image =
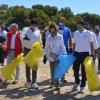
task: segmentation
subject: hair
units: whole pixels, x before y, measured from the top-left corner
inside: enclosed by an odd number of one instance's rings
[[[81,24],[82,26],[86,24],[84,21],[84,20],[81,19],[77,21],[77,24]]]
[[[10,30],[12,27],[16,27],[14,28],[18,29],[18,25],[16,23],[12,23],[10,26]]]
[[[57,27],[56,23],[52,22],[50,22],[49,27],[49,32],[51,28],[53,28],[57,31],[56,32],[58,31],[58,27]]]
[[[66,19],[64,17],[60,17],[59,20],[59,22],[63,22],[65,24],[66,23]]]
[[[32,24],[35,25],[33,24],[38,25],[38,23],[34,17],[30,22],[30,24]]]

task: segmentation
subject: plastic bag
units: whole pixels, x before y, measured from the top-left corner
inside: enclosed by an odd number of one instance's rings
[[[84,64],[86,73],[86,75],[88,83],[88,88],[91,92],[94,91],[100,90],[100,82],[97,74],[96,67],[95,68],[94,63],[92,57],[89,56],[87,57],[86,58],[83,64]]]
[[[12,62],[6,65],[1,68],[0,69],[0,73],[3,79],[6,80],[14,80],[14,72],[17,66],[23,59],[23,53],[21,53],[21,54],[17,56],[13,61],[12,59]]]
[[[74,62],[76,58],[72,55],[60,55],[59,60],[59,64],[57,64],[54,75],[54,80],[58,80],[62,78],[63,76],[69,69]]]
[[[42,47],[41,44],[41,42],[35,42],[33,45],[33,46],[30,52],[25,56],[24,60],[27,65],[34,70],[37,70],[38,69],[38,65],[39,59],[42,55],[43,51],[41,47]]]

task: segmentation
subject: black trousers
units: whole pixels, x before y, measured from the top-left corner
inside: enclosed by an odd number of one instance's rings
[[[83,64],[84,61],[87,56],[89,56],[89,53],[87,52],[82,52],[78,53],[80,52],[75,52],[74,55],[76,58],[76,59],[73,65],[73,69],[74,73],[75,81],[76,84],[80,84],[79,74],[80,66],[81,68],[81,75],[82,73],[81,86],[79,87],[85,87],[86,83],[86,75],[85,68]]]
[[[1,47],[0,50],[0,63],[4,64],[5,53],[5,49],[4,51]]]
[[[26,63],[26,78],[27,82],[30,82],[35,83],[37,79],[37,71],[32,70],[30,68]],[[24,55],[26,56],[30,50],[31,49],[24,48]],[[31,71],[32,71],[32,80],[31,77]]]

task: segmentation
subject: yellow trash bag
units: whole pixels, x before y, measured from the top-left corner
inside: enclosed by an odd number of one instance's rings
[[[91,92],[94,91],[100,90],[100,82],[97,74],[96,67],[95,68],[94,63],[92,57],[89,56],[87,57],[86,58],[83,64],[84,64],[86,73],[87,80],[88,84],[88,88]]]
[[[42,46],[41,42],[35,42],[32,47],[31,51],[25,56],[24,60],[27,65],[34,70],[37,70],[38,69],[38,65],[39,59],[42,55],[43,51],[41,47]]]
[[[12,59],[12,62],[6,65],[1,68],[0,67],[0,72],[1,76],[3,79],[4,80],[14,80],[14,72],[17,66],[23,59],[23,53],[21,53],[21,54],[17,56],[13,61]]]

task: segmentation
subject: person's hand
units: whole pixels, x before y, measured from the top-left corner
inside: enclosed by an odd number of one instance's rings
[[[47,60],[47,58],[45,54],[43,58],[43,63],[46,64]]]
[[[27,34],[24,38],[24,40],[30,40],[27,36]]]
[[[73,49],[71,47],[69,50],[69,53],[72,53],[73,51]]]
[[[71,47],[68,51],[68,54],[72,54],[73,53],[73,49]]]
[[[61,62],[59,60],[56,60],[56,65],[57,65]]]
[[[94,60],[95,58],[94,54],[91,54],[91,56]]]
[[[3,43],[0,43],[0,47],[4,50],[6,50],[7,46]]]

